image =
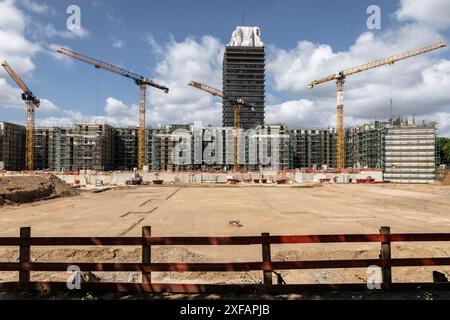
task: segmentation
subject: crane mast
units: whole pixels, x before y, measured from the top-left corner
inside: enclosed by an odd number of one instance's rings
[[[238,145],[239,147],[239,133],[240,125],[241,107],[248,107],[254,110],[253,105],[247,104],[242,98],[238,98],[225,95],[223,92],[217,89],[201,83],[192,81],[188,84],[193,87],[208,93],[214,96],[216,96],[228,101],[235,105],[234,110],[234,148],[233,146],[234,152],[234,170],[237,171],[240,167],[238,153],[239,155]]]
[[[32,171],[34,168],[34,133],[35,113],[35,109],[39,107],[40,101],[31,91],[24,82],[11,67],[5,60],[2,65],[7,72],[10,76],[17,84],[23,91],[22,96],[22,100],[24,100],[27,108],[26,133],[26,142],[25,159],[26,169]]]
[[[347,69],[331,75],[322,79],[313,81],[308,86],[313,89],[317,85],[331,81],[336,81],[337,89],[337,129],[336,127],[337,135],[337,169],[345,169],[345,143],[344,108],[344,85],[348,76],[380,67],[386,65],[391,65],[397,62],[420,55],[425,53],[443,48],[447,46],[444,42],[439,41],[434,44],[420,48],[393,55],[387,58],[379,59],[369,63]]]
[[[146,145],[145,141],[146,115],[147,85],[161,90],[168,94],[169,90],[170,89],[140,75],[110,64],[72,51],[64,48],[62,48],[57,50],[58,53],[63,54],[70,57],[85,63],[92,65],[96,68],[103,69],[122,76],[132,79],[139,88],[139,117],[138,140],[138,169],[141,170],[145,164]]]

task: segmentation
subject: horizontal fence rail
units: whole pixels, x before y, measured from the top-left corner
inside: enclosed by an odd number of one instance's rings
[[[14,237],[8,237],[0,238],[0,246],[19,246],[24,244],[32,246],[139,246],[143,244],[157,246],[198,246],[221,245],[258,245],[262,244],[262,236],[243,236],[241,237],[75,237],[71,238],[61,237],[32,237],[25,239]],[[450,242],[450,233],[439,233],[413,234],[410,233],[406,234],[394,234],[384,235],[376,234],[328,235],[313,235],[269,236],[270,244],[310,244],[333,243],[359,243],[382,242],[388,241],[393,242]]]
[[[333,269],[366,268],[376,266],[381,269],[382,279],[380,285],[383,290],[408,290],[416,288],[427,289],[450,289],[449,283],[442,280],[431,283],[392,283],[391,268],[399,267],[450,266],[450,257],[430,258],[391,258],[391,242],[450,242],[450,233],[425,233],[390,234],[390,227],[382,227],[379,234],[319,235],[272,236],[265,232],[261,236],[217,237],[151,237],[151,227],[142,227],[142,237],[31,237],[31,228],[20,228],[20,237],[8,237],[0,238],[0,247],[19,247],[19,262],[0,262],[0,272],[19,272],[19,282],[0,283],[0,291],[20,290],[28,290],[38,287],[48,290],[67,290],[67,282],[36,282],[30,281],[31,272],[67,272],[70,267],[77,266],[81,272],[142,272],[142,283],[83,283],[80,290],[97,291],[150,292],[219,293],[236,292],[234,293],[259,292],[281,293],[320,290],[368,290],[368,285],[363,283],[351,284],[284,284],[278,272],[284,270]],[[151,263],[151,250],[152,246],[240,246],[261,245],[262,261],[252,262],[214,263]],[[77,262],[69,263],[31,262],[31,247],[59,247],[77,247],[102,246],[142,246],[142,263],[95,263]],[[294,244],[329,244],[332,243],[381,243],[379,259],[284,261],[272,261],[271,252],[271,245]],[[253,285],[175,284],[151,283],[151,272],[247,272],[249,271],[262,271],[262,283]],[[273,273],[277,276],[278,284],[273,284]]]

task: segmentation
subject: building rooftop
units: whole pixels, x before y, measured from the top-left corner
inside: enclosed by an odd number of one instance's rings
[[[260,28],[255,26],[256,27],[250,27],[238,26],[234,32],[233,32],[231,40],[228,46],[247,47],[264,47],[264,44],[261,39],[261,35]]]

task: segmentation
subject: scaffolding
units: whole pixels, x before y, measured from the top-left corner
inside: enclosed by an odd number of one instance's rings
[[[385,128],[387,123],[377,121],[372,124],[365,124],[352,129],[348,129],[346,133],[346,166],[352,168],[373,168],[382,169],[384,166],[384,149],[386,130]]]
[[[436,146],[436,123],[424,123],[418,124],[398,120],[389,122],[378,122],[362,125],[346,131],[346,156],[347,166],[360,169],[369,168],[385,169],[385,179],[394,182],[427,183],[434,180],[439,150]],[[38,170],[65,171],[92,170],[99,171],[124,170],[132,170],[137,167],[138,127],[118,128],[103,124],[77,124],[72,127],[43,127],[35,129],[34,167]],[[262,125],[241,134],[239,157],[242,169],[252,171],[267,168],[281,170],[303,168],[336,168],[336,135],[334,129],[289,129],[283,125]],[[208,127],[196,128],[191,124],[186,125],[170,125],[162,128],[146,130],[146,139],[147,149],[146,160],[151,171],[206,170],[222,170],[225,166],[230,168],[233,163],[234,148],[233,128],[221,127]],[[0,123],[0,169],[13,170],[23,170],[25,166],[25,127],[7,123]],[[179,151],[187,157],[183,163],[174,163],[173,156],[181,141],[188,142]],[[214,162],[210,157],[216,157]]]
[[[386,126],[385,167],[385,179],[395,183],[432,183],[436,177],[436,123],[432,122],[424,122],[417,124],[399,120]]]
[[[292,153],[291,168],[308,168],[331,167],[336,167],[336,135],[334,129],[290,129],[288,132],[292,139],[291,146]]]
[[[35,129],[35,168],[42,170],[63,171],[92,170],[99,170],[103,171],[112,170],[115,164],[114,154],[115,150],[115,129],[109,125],[99,124],[78,124],[70,128],[44,127]]]

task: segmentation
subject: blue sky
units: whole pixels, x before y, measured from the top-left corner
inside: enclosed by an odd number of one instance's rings
[[[430,0],[425,8],[421,7],[420,0],[398,1],[367,1],[357,0],[335,1],[218,1],[214,0],[184,1],[105,0],[85,1],[43,0],[1,0],[0,5],[5,16],[12,17],[9,23],[0,23],[0,39],[18,39],[22,41],[5,41],[0,47],[0,58],[12,62],[35,93],[47,101],[37,113],[38,124],[67,124],[80,121],[103,121],[118,125],[133,125],[137,118],[136,105],[138,98],[137,87],[129,80],[69,59],[63,59],[53,53],[57,47],[64,46],[155,79],[171,87],[172,92],[166,96],[151,89],[148,107],[149,124],[155,126],[173,122],[191,122],[199,120],[217,125],[221,122],[220,101],[185,86],[187,80],[197,80],[220,87],[222,52],[236,26],[242,24],[243,16],[247,25],[260,27],[267,54],[267,119],[271,122],[285,122],[292,126],[326,127],[335,125],[335,89],[332,83],[310,92],[306,87],[308,82],[351,66],[435,41],[450,39],[450,10],[444,16],[441,11],[450,9],[446,0]],[[388,117],[388,100],[393,99],[396,113],[404,117],[414,114],[420,118],[439,122],[442,134],[450,135],[450,99],[443,94],[450,89],[450,50],[438,52],[403,63],[388,70],[378,70],[349,80],[346,110],[347,126]],[[25,114],[19,98],[12,98],[18,91],[3,71],[0,79],[0,121],[24,122]],[[81,8],[82,34],[72,35],[66,28],[66,8],[74,3]],[[382,9],[382,30],[367,30],[367,6],[375,4]],[[422,100],[414,98],[419,92]],[[432,102],[427,103],[427,94]]]

